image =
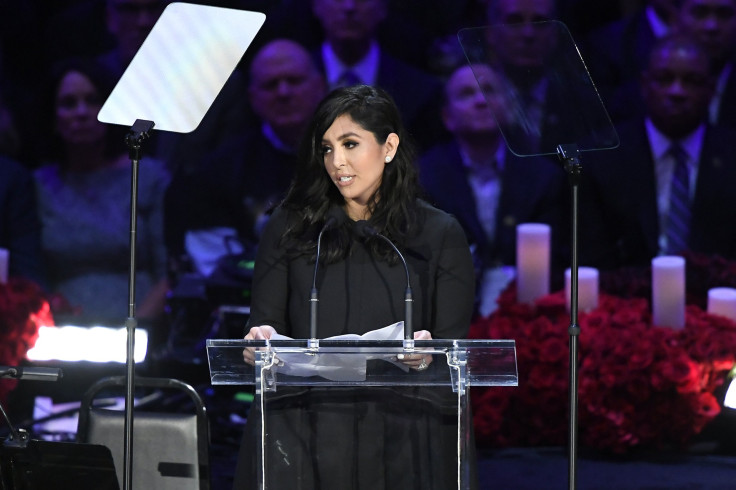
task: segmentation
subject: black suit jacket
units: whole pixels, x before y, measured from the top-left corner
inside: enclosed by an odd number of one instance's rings
[[[501,177],[501,191],[496,218],[496,230],[494,243],[489,243],[478,218],[473,194],[458,146],[454,141],[434,147],[421,158],[419,163],[420,181],[430,201],[440,208],[456,217],[465,230],[469,242],[476,245],[480,268],[484,268],[502,264],[513,265],[516,259],[516,225],[528,222],[539,222],[549,224],[552,228],[552,256],[554,276],[563,268],[569,266],[569,213],[564,170],[553,161],[544,157],[517,157],[507,150]]]
[[[9,249],[9,277],[18,276],[33,280],[45,287],[45,277],[41,249],[41,226],[37,210],[35,186],[32,175],[26,168],[14,161],[0,157],[0,247]]]
[[[726,81],[719,105],[719,110],[716,124],[736,128],[736,61],[733,61],[731,65],[731,70]]]
[[[614,150],[591,153],[582,173],[580,214],[581,226],[581,242],[580,249],[581,265],[589,265],[605,269],[624,266],[646,266],[658,253],[659,226],[655,169],[643,120],[636,120],[619,127],[620,147]],[[736,259],[736,194],[733,187],[736,182],[736,160],[732,145],[736,138],[734,130],[721,127],[708,127],[705,133],[699,165],[695,194],[691,204],[692,214],[689,245],[691,251]]]

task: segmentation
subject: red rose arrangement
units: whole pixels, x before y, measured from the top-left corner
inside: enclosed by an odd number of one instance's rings
[[[54,325],[50,309],[41,288],[33,282],[22,279],[12,278],[5,284],[0,284],[0,365],[13,366],[20,364],[26,357],[28,350],[34,346],[38,337],[39,327],[43,325]],[[8,393],[15,388],[17,381],[10,379],[0,379],[0,402],[5,402]]]
[[[721,411],[718,398],[728,373],[736,362],[736,323],[726,318],[706,313],[700,305],[688,301],[685,327],[679,330],[652,326],[649,298],[637,295],[652,290],[641,273],[635,281],[633,271],[625,271],[622,278],[602,277],[598,308],[579,315],[578,423],[580,443],[589,448],[620,454],[638,448],[683,447]],[[488,317],[477,319],[471,327],[470,338],[514,339],[516,343],[519,387],[473,388],[472,399],[477,444],[496,447],[566,445],[568,436],[569,398],[569,317],[563,291],[541,297],[532,305],[518,304],[513,282],[498,299],[498,309]],[[604,291],[607,285],[626,284],[628,291],[618,290],[619,297]],[[700,281],[707,276],[694,274],[690,278]],[[707,293],[706,283],[700,288]]]

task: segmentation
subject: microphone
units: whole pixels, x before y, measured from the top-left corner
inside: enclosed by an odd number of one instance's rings
[[[63,371],[59,368],[29,367],[7,366],[0,366],[0,378],[12,378],[20,380],[53,381],[58,381],[63,375]]]
[[[63,374],[61,369],[57,368],[29,367],[5,366],[0,366],[0,378],[11,378],[21,380],[56,381],[61,378]],[[10,431],[9,435],[2,444],[4,447],[15,447],[26,448],[29,441],[29,436],[26,430],[14,426],[11,421],[1,403],[0,406],[0,413],[8,426]]]
[[[402,261],[406,275],[407,283],[405,291],[405,308],[404,335],[405,343],[409,343],[413,342],[412,311],[413,301],[409,270],[407,263],[403,255],[391,240],[379,233],[365,220],[361,220],[354,223],[354,230],[358,236],[368,238],[376,236],[380,238],[390,245]]]
[[[317,328],[318,294],[318,290],[316,285],[317,279],[317,275],[319,264],[322,237],[325,232],[338,226],[341,222],[345,220],[345,214],[339,207],[335,206],[329,209],[326,215],[325,222],[318,235],[317,242],[315,266],[314,266],[312,287],[310,297],[310,344],[317,339]]]

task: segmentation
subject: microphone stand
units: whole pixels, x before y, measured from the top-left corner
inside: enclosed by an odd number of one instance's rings
[[[3,443],[4,446],[13,447],[26,448],[28,444],[29,438],[28,433],[23,429],[16,429],[12,423],[4,408],[0,402],[0,411],[3,418],[8,426],[10,433]],[[14,368],[7,368],[0,371],[0,378],[8,377],[11,378],[17,378],[16,372]]]
[[[136,256],[137,210],[139,164],[141,157],[141,142],[149,137],[149,133],[154,126],[154,122],[137,119],[124,139],[129,149],[129,155],[132,163],[131,182],[130,217],[130,255],[129,278],[129,298],[128,316],[125,322],[127,337],[126,366],[126,389],[124,435],[124,464],[123,485],[125,490],[132,490],[133,411],[135,378],[135,361],[134,357],[135,331],[137,324],[135,313],[135,290]]]
[[[63,376],[62,370],[58,368],[40,368],[26,367],[0,366],[0,378],[9,378],[21,380],[56,381]],[[9,428],[10,433],[3,443],[3,446],[7,447],[26,448],[30,439],[26,430],[15,428],[1,403],[0,404],[0,413],[7,424]]]
[[[406,273],[407,285],[405,289],[405,300],[404,341],[404,351],[410,351],[415,348],[413,333],[413,298],[412,289],[410,283],[410,276],[408,266],[403,255],[392,241],[385,236],[379,233],[375,233],[375,235],[383,240],[392,247],[402,262]]]
[[[570,324],[568,329],[569,341],[569,393],[568,472],[569,489],[574,490],[577,486],[578,418],[578,345],[580,330],[578,322],[578,211],[578,196],[581,168],[578,146],[570,143],[570,145],[558,145],[557,150],[558,156],[562,162],[567,173],[571,189],[571,261]]]
[[[379,233],[376,229],[369,225],[367,221],[362,220],[355,223],[357,235],[367,238],[376,237],[381,239],[389,245],[395,252],[401,261],[405,271],[407,283],[405,291],[405,307],[404,336],[403,345],[404,351],[413,351],[415,346],[413,331],[413,316],[412,312],[413,304],[413,298],[408,265],[403,255],[393,242],[385,236]]]
[[[313,281],[310,296],[310,338],[308,341],[308,348],[313,351],[318,349],[319,342],[317,336],[318,303],[319,303],[317,284],[317,274],[319,266],[321,247],[321,242],[323,234],[329,228],[328,221],[323,227],[319,233],[317,241],[315,266],[313,273]]]

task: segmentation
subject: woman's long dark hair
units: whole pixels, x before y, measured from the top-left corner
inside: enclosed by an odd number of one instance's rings
[[[371,216],[369,221],[372,227],[398,245],[405,243],[407,237],[416,232],[418,187],[416,169],[414,165],[415,151],[401,120],[398,109],[390,95],[381,88],[364,85],[333,90],[318,106],[300,148],[300,163],[293,182],[282,204],[289,214],[288,224],[282,242],[290,252],[298,254],[308,253],[315,254],[317,236],[324,222],[328,210],[333,207],[344,207],[345,201],[324,167],[324,156],[322,150],[322,141],[325,133],[338,117],[346,115],[363,128],[373,134],[379,144],[383,144],[390,133],[397,133],[400,141],[391,163],[385,165],[380,186],[370,199],[368,205]],[[327,233],[323,238],[324,259],[329,263],[343,258],[349,253],[351,240],[351,224],[345,223],[334,232]],[[379,256],[393,263],[396,259],[393,251],[381,240],[373,240],[372,251]]]

